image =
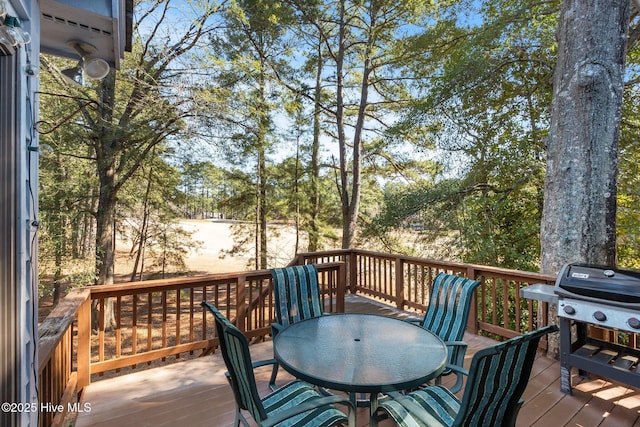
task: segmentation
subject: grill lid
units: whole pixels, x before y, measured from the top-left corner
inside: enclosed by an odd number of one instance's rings
[[[566,264],[559,273],[554,290],[559,296],[570,297],[606,303],[607,302],[624,306],[632,306],[640,304],[640,271],[626,270],[594,265],[582,264]]]

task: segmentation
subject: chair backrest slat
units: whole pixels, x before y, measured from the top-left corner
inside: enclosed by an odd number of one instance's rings
[[[445,341],[457,341],[462,340],[465,332],[469,314],[469,310],[472,299],[473,293],[481,282],[460,276],[443,273],[439,273],[434,280],[428,307],[423,322],[423,326],[436,334]]]
[[[519,407],[518,403],[527,385],[540,339],[546,334],[558,329],[554,326],[548,326],[509,340],[492,347],[478,351],[473,357],[469,371],[469,376],[465,387],[460,409],[453,425],[458,426],[499,426],[516,416]]]
[[[276,317],[277,322],[285,327],[302,320],[323,315],[323,307],[318,280],[318,272],[315,264],[272,269]]]

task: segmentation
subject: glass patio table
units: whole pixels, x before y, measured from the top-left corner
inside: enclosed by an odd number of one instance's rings
[[[286,371],[298,378],[323,388],[351,393],[369,393],[371,426],[376,424],[375,415],[378,405],[378,393],[404,390],[419,386],[436,377],[444,370],[447,359],[447,348],[441,339],[429,331],[399,319],[371,314],[332,314],[304,320],[291,325],[278,333],[274,340],[274,357]]]

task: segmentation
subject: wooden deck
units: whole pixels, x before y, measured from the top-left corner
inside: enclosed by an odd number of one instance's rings
[[[235,406],[231,390],[224,376],[225,368],[220,353],[208,356],[94,382],[84,392],[82,402],[89,410],[79,413],[75,423],[76,427],[101,426],[229,426],[233,425]],[[523,396],[525,402],[518,419],[517,426],[640,427],[640,391],[598,378],[586,379],[574,378],[574,392],[571,397],[560,392],[559,362],[540,355],[534,365],[529,384]],[[377,304],[371,305],[359,299],[350,299],[347,305],[349,312],[375,312],[388,315],[403,315]],[[469,344],[467,365],[473,353],[493,343],[490,339],[468,334],[464,338]],[[251,346],[253,361],[272,358],[271,341]],[[268,393],[267,383],[270,367],[258,372],[259,389],[261,393]],[[366,408],[359,408],[358,413],[358,426],[368,426],[368,414]],[[277,381],[284,382],[291,378],[282,369]],[[391,420],[385,420],[380,426],[393,426]]]

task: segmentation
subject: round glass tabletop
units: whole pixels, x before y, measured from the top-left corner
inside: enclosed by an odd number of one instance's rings
[[[296,377],[325,388],[350,392],[373,393],[406,389],[418,386],[439,375],[444,369],[447,358],[447,349],[442,340],[432,333],[418,326],[393,318],[368,314],[333,314],[305,320],[294,324],[279,332],[274,341],[275,357],[284,369]]]

